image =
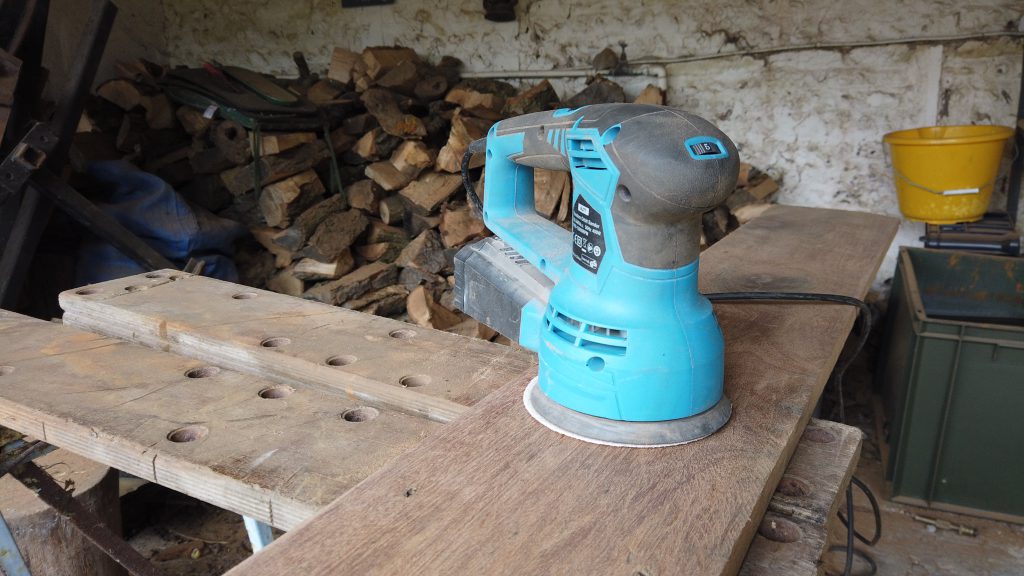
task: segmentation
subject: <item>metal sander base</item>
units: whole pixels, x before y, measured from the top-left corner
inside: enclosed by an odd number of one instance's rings
[[[731,402],[723,396],[716,405],[704,412],[690,417],[668,421],[642,422],[618,421],[584,414],[565,407],[551,400],[538,386],[538,378],[531,380],[524,393],[523,399],[525,407],[532,417],[549,429],[579,440],[604,445],[624,447],[665,447],[683,444],[707,437],[725,425],[731,415]]]

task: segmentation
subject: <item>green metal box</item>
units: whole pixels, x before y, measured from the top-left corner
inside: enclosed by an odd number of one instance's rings
[[[902,247],[900,253],[889,304],[879,368],[883,401],[888,421],[887,438],[890,450],[886,471],[894,500],[1024,522],[1024,259]]]

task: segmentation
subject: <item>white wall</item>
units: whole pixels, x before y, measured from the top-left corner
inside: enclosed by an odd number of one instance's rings
[[[817,44],[842,44],[848,47],[786,51],[756,56],[737,56],[669,65],[669,102],[714,120],[738,143],[746,160],[784,180],[780,202],[899,214],[880,139],[889,130],[932,124],[989,123],[1013,125],[1021,71],[1022,37],[988,38],[976,41],[910,42],[914,38],[1024,31],[1024,5],[1018,0],[933,1],[839,0],[720,0],[716,2],[689,0],[520,0],[518,22],[498,24],[483,20],[480,0],[397,0],[393,6],[341,9],[339,0],[262,1],[258,0],[169,0],[163,3],[167,50],[173,62],[195,64],[210,58],[282,74],[295,74],[290,53],[302,49],[313,68],[325,68],[333,45],[359,50],[368,45],[403,44],[434,60],[447,53],[463,60],[470,71],[585,67],[599,50],[625,40],[630,58],[653,57],[666,58]],[[923,225],[903,225],[897,243],[915,243]],[[892,274],[895,249],[883,267],[882,278]],[[857,43],[887,41],[892,45],[849,48]]]
[[[164,14],[161,0],[114,0],[118,9],[107,45],[96,76],[96,84],[117,75],[116,67],[117,61],[143,58],[156,62],[167,60],[164,30]],[[52,98],[57,93],[61,82],[67,77],[76,56],[84,47],[81,36],[89,15],[88,8],[92,3],[81,0],[51,0],[48,18],[48,28],[44,47],[43,64],[50,72],[50,80],[46,88],[46,94]]]

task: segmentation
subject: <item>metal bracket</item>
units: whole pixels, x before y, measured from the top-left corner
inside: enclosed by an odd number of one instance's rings
[[[29,180],[45,163],[48,156],[54,149],[59,141],[46,124],[36,122],[0,165],[0,207],[22,192]]]

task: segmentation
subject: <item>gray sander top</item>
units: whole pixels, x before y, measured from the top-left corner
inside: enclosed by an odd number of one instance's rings
[[[720,205],[735,188],[739,170],[739,157],[734,143],[714,125],[700,117],[675,108],[638,104],[598,104],[584,107],[563,116],[555,116],[553,111],[534,113],[501,121],[495,132],[500,136],[524,131],[524,152],[511,160],[523,165],[553,170],[569,171],[569,159],[548,140],[548,131],[572,128],[581,117],[579,128],[595,128],[602,133],[619,125],[619,133],[604,149],[621,173],[611,207],[617,239],[624,258],[629,263],[647,268],[668,269],[678,268],[695,260],[699,254],[700,214]],[[713,137],[723,144],[729,154],[725,158],[694,159],[683,145],[688,139],[699,136]]]

